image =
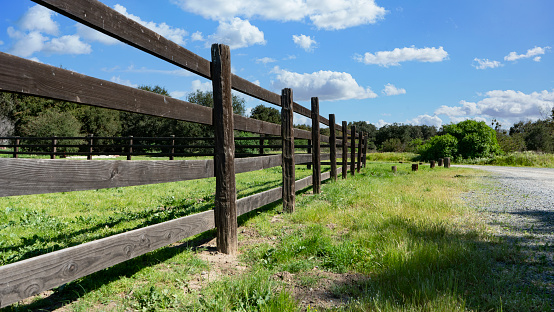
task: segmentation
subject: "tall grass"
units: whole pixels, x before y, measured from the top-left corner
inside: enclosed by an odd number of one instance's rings
[[[386,162],[391,162],[406,161],[406,162],[418,160],[419,154],[404,152],[405,153],[393,152],[380,152],[378,153],[371,153],[367,154],[367,160],[369,161]]]
[[[532,151],[528,151],[524,152],[513,152],[506,155],[493,156],[491,157],[462,160],[457,161],[458,163],[469,164],[487,165],[508,166],[535,167],[554,168],[554,154],[540,153]]]

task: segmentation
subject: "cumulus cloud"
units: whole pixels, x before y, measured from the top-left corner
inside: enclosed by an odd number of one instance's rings
[[[437,116],[436,115],[432,116],[425,114],[424,115],[420,115],[415,118],[412,119],[407,121],[408,124],[417,125],[423,125],[434,126],[438,128],[440,128],[441,127],[443,123],[442,119]]]
[[[449,56],[442,46],[438,48],[433,47],[431,48],[417,48],[413,47],[396,48],[391,51],[379,51],[374,54],[367,52],[363,56],[359,55],[355,56],[355,59],[366,64],[375,64],[386,67],[391,66],[399,66],[401,62],[411,61],[426,62],[440,62],[445,60]]]
[[[57,38],[54,38],[44,44],[43,50],[45,53],[60,54],[88,54],[92,52],[92,49],[90,45],[81,41],[79,35],[68,35]]]
[[[116,39],[102,33],[82,24],[78,23],[76,25],[77,30],[77,34],[82,38],[89,41],[94,41],[102,43],[107,45],[111,45],[119,43],[120,41]]]
[[[293,88],[294,99],[299,101],[308,100],[312,97],[318,96],[320,100],[331,100],[364,99],[378,97],[370,88],[366,88],[359,86],[355,79],[350,74],[343,72],[321,71],[303,74],[292,72],[275,67],[272,72],[276,74],[276,80],[271,82],[273,88],[279,90],[285,88]]]
[[[375,125],[377,129],[378,129],[387,125],[389,125],[392,123],[387,122],[382,119],[380,119]]]
[[[194,33],[191,36],[191,40],[194,41],[204,41],[204,36],[203,38],[202,32],[198,31]]]
[[[186,96],[187,94],[187,92],[183,91],[179,91],[178,90],[170,92],[170,96],[173,98],[180,99]]]
[[[121,79],[121,77],[119,76],[114,76],[111,78],[111,82],[112,82],[123,85],[135,88],[138,88],[138,84],[134,84],[129,80]]]
[[[313,51],[314,47],[317,43],[316,41],[309,36],[307,36],[302,34],[300,35],[293,35],[293,40],[295,44],[299,46],[307,52],[309,52]]]
[[[130,19],[131,19],[170,40],[180,45],[186,45],[186,40],[185,38],[188,34],[188,32],[182,29],[173,27],[168,25],[164,22],[160,24],[154,22],[150,22],[144,21],[139,17],[135,15],[128,13],[126,8],[122,5],[116,4],[114,7],[115,10]]]
[[[55,36],[59,34],[59,24],[52,20],[52,15],[55,15],[55,13],[49,9],[40,5],[36,5],[28,9],[28,10],[19,20],[17,24],[20,29],[31,32],[35,31]]]
[[[88,54],[93,51],[90,45],[81,41],[80,35],[69,35],[58,37],[49,37],[59,35],[59,26],[51,17],[56,14],[50,10],[39,5],[30,8],[20,19],[17,24],[19,29],[10,26],[7,30],[9,38],[14,39],[14,43],[9,49],[9,53],[23,57],[29,57],[35,53],[42,52],[49,54]]]
[[[534,57],[534,61],[538,62],[542,59],[539,55],[543,55],[547,52],[546,51],[551,49],[551,47],[548,46],[544,47],[535,47],[526,51],[528,52],[524,54],[518,54],[514,51],[515,52],[510,52],[506,57],[505,55],[504,60],[509,61],[516,61],[520,59],[529,58]]]
[[[480,69],[495,68],[499,67],[504,66],[503,64],[498,61],[492,61],[488,59],[483,59],[475,58],[474,61],[476,64],[471,65],[477,69]]]
[[[390,96],[404,94],[406,94],[406,90],[402,88],[398,88],[392,84],[388,83],[382,91],[385,95]]]
[[[243,48],[257,44],[261,45],[265,45],[264,33],[250,23],[249,21],[238,18],[234,18],[229,21],[221,21],[215,34],[210,36],[210,41],[229,45],[231,49]]]
[[[210,81],[202,82],[199,80],[193,80],[191,84],[191,90],[194,92],[198,90],[204,92],[209,92],[213,90],[212,82]]]
[[[171,0],[184,10],[214,20],[224,20],[236,17],[251,18],[259,18],[268,20],[287,21],[301,21],[307,18],[319,29],[336,30],[368,24],[372,24],[384,18],[387,12],[384,8],[377,5],[374,0],[269,0],[265,1],[253,0]]]
[[[261,63],[265,65],[269,63],[277,62],[276,61],[276,60],[272,58],[267,57],[263,57],[263,58],[256,59],[256,63]]]
[[[536,120],[543,117],[549,113],[554,106],[554,90],[550,92],[546,90],[526,94],[520,91],[508,90],[494,90],[486,93],[485,98],[477,102],[461,101],[459,106],[442,106],[435,111],[435,114],[441,114],[446,115],[452,118],[458,118],[467,119],[474,116],[481,118],[487,117],[494,118],[501,118],[510,122],[516,122],[522,119]]]

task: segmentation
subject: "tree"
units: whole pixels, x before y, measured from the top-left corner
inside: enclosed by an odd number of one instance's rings
[[[261,104],[259,104],[251,111],[250,118],[251,118],[268,122],[276,124],[281,124],[281,118],[280,111],[276,109],[271,107],[267,107]]]
[[[433,137],[425,144],[420,148],[419,153],[424,160],[435,160],[440,158],[449,157],[455,157],[458,153],[458,140],[452,134],[446,134]]]
[[[482,121],[466,120],[459,123],[442,126],[444,134],[449,134],[456,138],[458,142],[458,146],[457,153],[463,158],[468,158],[487,157],[493,155],[499,154],[501,150],[498,144],[495,130],[491,128]]]

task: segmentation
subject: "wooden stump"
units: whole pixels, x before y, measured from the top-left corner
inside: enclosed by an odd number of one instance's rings
[[[417,164],[412,164],[412,171],[418,171],[418,169],[419,165]]]
[[[443,158],[439,158],[438,160],[438,164],[436,165],[440,166],[438,167],[443,166]]]
[[[392,166],[392,169],[393,173],[397,173],[397,166]]]
[[[431,160],[430,163],[430,168],[435,168],[435,160]]]
[[[444,167],[446,168],[450,168],[450,157],[446,157],[445,159],[444,157]]]

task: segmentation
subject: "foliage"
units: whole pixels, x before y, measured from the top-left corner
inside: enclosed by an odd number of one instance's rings
[[[413,150],[412,141],[420,138],[422,141],[426,141],[437,134],[437,129],[433,126],[422,125],[422,126],[398,124],[399,123],[392,123],[384,126],[378,129],[375,134],[375,140],[374,144],[378,147],[380,151],[384,151],[383,148],[390,148],[390,143],[385,144],[386,140],[397,139],[397,140],[392,141],[397,143],[396,150],[401,152]],[[398,146],[398,139],[400,143]]]
[[[385,152],[402,152],[404,149],[401,139],[397,138],[390,138],[385,141],[384,141],[380,147],[380,151]]]
[[[455,157],[458,153],[458,141],[455,137],[450,134],[446,134],[433,137],[427,143],[420,147],[419,152],[423,160],[435,160],[440,158],[449,157]]]
[[[554,154],[539,153],[532,151],[526,151],[522,152],[513,152],[502,155],[494,155],[494,156],[470,159],[460,161],[460,163],[466,164],[487,165],[529,167],[535,167],[554,168]]]
[[[479,122],[474,120],[466,120],[459,123],[447,125],[443,126],[442,132],[446,134],[450,134],[458,140],[458,148],[457,153],[463,158],[470,158],[483,157],[497,154],[501,151],[496,138],[496,132],[482,121]]]
[[[274,108],[265,106],[261,104],[255,107],[251,112],[250,117],[251,118],[268,122],[276,124],[281,124],[281,116],[279,110],[278,110]]]

